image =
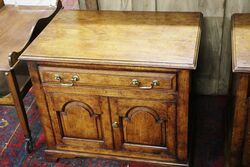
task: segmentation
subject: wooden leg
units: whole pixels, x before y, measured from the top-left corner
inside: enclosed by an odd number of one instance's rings
[[[29,127],[28,120],[24,105],[22,100],[21,95],[19,88],[14,72],[14,70],[12,70],[10,71],[5,73],[7,78],[8,83],[10,91],[12,95],[14,103],[17,113],[20,123],[21,126],[24,132],[25,139],[26,143],[26,148],[27,152],[31,152],[32,150],[32,141],[31,132]]]

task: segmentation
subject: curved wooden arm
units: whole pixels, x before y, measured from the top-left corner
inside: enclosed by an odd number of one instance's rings
[[[17,52],[15,51],[10,54],[8,60],[9,58],[9,64],[11,68],[18,60],[18,58],[23,52],[31,43],[42,31],[49,23],[58,12],[62,9],[62,5],[61,0],[58,0],[57,2],[57,6],[53,14],[46,18],[42,18],[38,20],[34,27],[33,27],[31,32],[32,32],[29,39],[22,49],[22,50]]]

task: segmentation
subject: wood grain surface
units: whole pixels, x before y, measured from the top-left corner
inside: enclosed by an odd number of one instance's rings
[[[248,72],[249,74],[250,68],[250,14],[236,14],[238,15],[234,15],[232,29],[233,27],[232,34],[232,45],[233,51],[232,49],[233,57],[233,71],[236,72]]]
[[[20,58],[27,61],[29,59],[46,61],[53,60],[61,62],[70,61],[74,63],[79,63],[88,62],[100,64],[130,65],[147,66],[155,66],[168,68],[191,69],[195,69],[197,61],[198,55],[200,36],[201,31],[200,27],[201,13],[171,13],[133,12],[104,12],[82,11],[62,11],[56,16],[52,22],[32,44]]]
[[[236,90],[235,105],[234,112],[232,120],[233,121],[232,126],[232,128],[231,137],[229,141],[230,145],[230,155],[228,161],[225,162],[229,163],[229,167],[236,167],[240,166],[245,167],[249,166],[250,164],[248,160],[249,159],[249,151],[244,149],[249,149],[249,144],[245,142],[249,141],[248,140],[248,135],[249,131],[246,130],[248,130],[249,122],[248,118],[249,112],[248,106],[249,104],[248,95],[249,79],[249,75],[247,74],[239,74],[237,75],[236,86]],[[245,161],[245,163],[248,161],[248,165],[244,165],[244,160],[246,160],[247,157],[247,161]],[[245,150],[245,155],[244,153]]]

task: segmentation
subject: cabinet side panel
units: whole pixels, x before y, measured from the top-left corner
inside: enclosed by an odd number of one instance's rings
[[[38,69],[36,64],[32,62],[28,62],[28,66],[31,78],[36,99],[40,114],[40,117],[44,131],[47,143],[47,144],[49,148],[55,146],[55,142],[52,128],[50,115],[48,110],[47,105],[46,99],[41,85],[41,81],[39,75]]]
[[[182,161],[186,161],[187,159],[188,130],[188,118],[189,102],[189,98],[190,78],[190,72],[187,70],[183,70],[179,72],[178,77],[178,90],[179,94],[177,102],[177,155],[178,159]]]

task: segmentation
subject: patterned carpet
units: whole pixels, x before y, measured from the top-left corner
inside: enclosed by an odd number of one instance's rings
[[[12,138],[14,136],[15,132],[19,131],[19,124],[16,112],[15,111],[14,107],[0,106],[0,156],[6,149],[8,144]],[[31,113],[30,110],[31,104],[34,103],[34,97],[32,93],[30,93],[30,94],[26,96],[24,100],[26,111],[30,111],[28,112]],[[31,116],[30,113],[29,116]]]
[[[29,166],[56,167],[78,166],[87,167],[153,167],[152,165],[130,162],[110,160],[90,158],[66,159],[60,159],[58,163],[47,163],[44,158],[45,138],[40,125],[39,116],[35,102],[33,93],[31,92],[25,97],[25,104],[32,129],[32,135],[35,141],[34,150],[29,156],[25,151],[24,144],[24,139],[22,131],[19,125],[14,107],[0,107],[0,119],[6,120],[9,124],[5,127],[0,129],[0,151],[1,155],[0,160],[0,166],[8,167],[9,166],[18,166],[31,167]],[[222,97],[214,97],[200,96],[193,99],[195,108],[194,109],[193,114],[197,121],[193,122],[195,125],[195,132],[194,155],[192,167],[223,167],[224,165],[223,151],[224,139],[224,117],[226,109],[226,98]]]

